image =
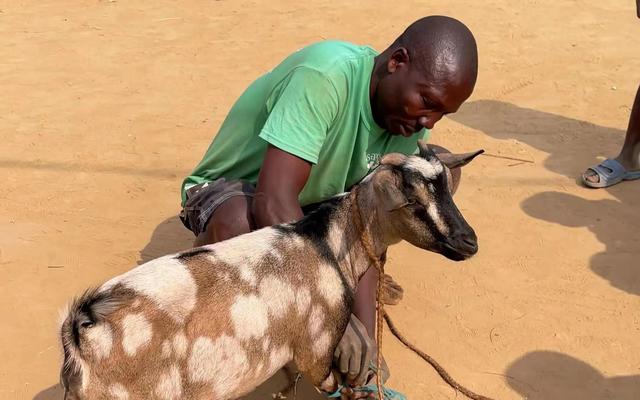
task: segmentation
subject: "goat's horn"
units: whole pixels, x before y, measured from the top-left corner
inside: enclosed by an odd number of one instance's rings
[[[419,152],[419,156],[423,158],[427,158],[428,155],[432,154],[432,153],[427,144],[424,140],[420,139],[417,141]]]
[[[407,156],[403,154],[397,153],[391,153],[383,156],[381,160],[380,159],[380,164],[387,165],[400,166],[404,164],[407,158]]]

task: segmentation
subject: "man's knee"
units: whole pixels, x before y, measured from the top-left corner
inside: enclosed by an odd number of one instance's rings
[[[209,221],[204,232],[197,237],[195,242],[197,246],[201,245],[214,243],[232,238],[239,235],[250,232],[252,229],[253,223],[251,217],[251,202],[249,197],[243,196],[236,196],[227,200],[216,208]]]

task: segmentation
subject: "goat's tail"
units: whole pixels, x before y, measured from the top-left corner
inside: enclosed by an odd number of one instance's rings
[[[62,322],[60,330],[60,334],[64,359],[60,376],[62,385],[67,393],[70,387],[81,383],[82,366],[86,358],[86,351],[91,351],[87,348],[85,337],[86,331],[101,323],[106,323],[106,317],[117,308],[119,303],[113,296],[111,291],[100,291],[96,288],[85,291],[82,295],[71,302],[62,316]]]

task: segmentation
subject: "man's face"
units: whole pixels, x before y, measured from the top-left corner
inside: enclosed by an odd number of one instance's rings
[[[424,127],[430,129],[446,114],[456,112],[462,103],[470,96],[474,85],[467,80],[456,79],[455,74],[449,72],[420,68],[415,64],[392,57],[388,64],[388,73],[380,80],[373,98],[373,107],[377,122],[394,135],[410,136]]]

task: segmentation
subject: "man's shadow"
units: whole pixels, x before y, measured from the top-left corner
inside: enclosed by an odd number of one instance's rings
[[[508,384],[525,399],[534,400],[601,400],[605,399],[618,400],[636,400],[640,398],[640,375],[607,377],[590,365],[580,360],[561,353],[549,351],[535,351],[527,354],[513,362],[508,368],[506,374]]]
[[[464,106],[458,113],[451,115],[451,119],[498,139],[515,139],[549,154],[543,165],[548,169],[573,179],[580,185],[579,177],[586,168],[597,163],[596,156],[615,156],[621,147],[626,132],[554,114],[520,107],[509,103],[491,100],[479,100]],[[640,295],[640,236],[638,230],[640,219],[637,202],[640,197],[640,181],[624,183],[605,189],[615,200],[589,200],[575,195],[553,191],[538,193],[523,202],[522,207],[525,212],[534,217],[571,227],[587,227],[606,247],[605,251],[591,256],[590,268],[597,274],[607,280],[615,287],[633,294]],[[572,246],[568,237],[566,246]]]
[[[168,218],[158,224],[152,233],[148,243],[140,250],[138,263],[139,265],[164,255],[170,254],[185,250],[193,247],[195,237],[192,232],[186,229],[177,215]]]

